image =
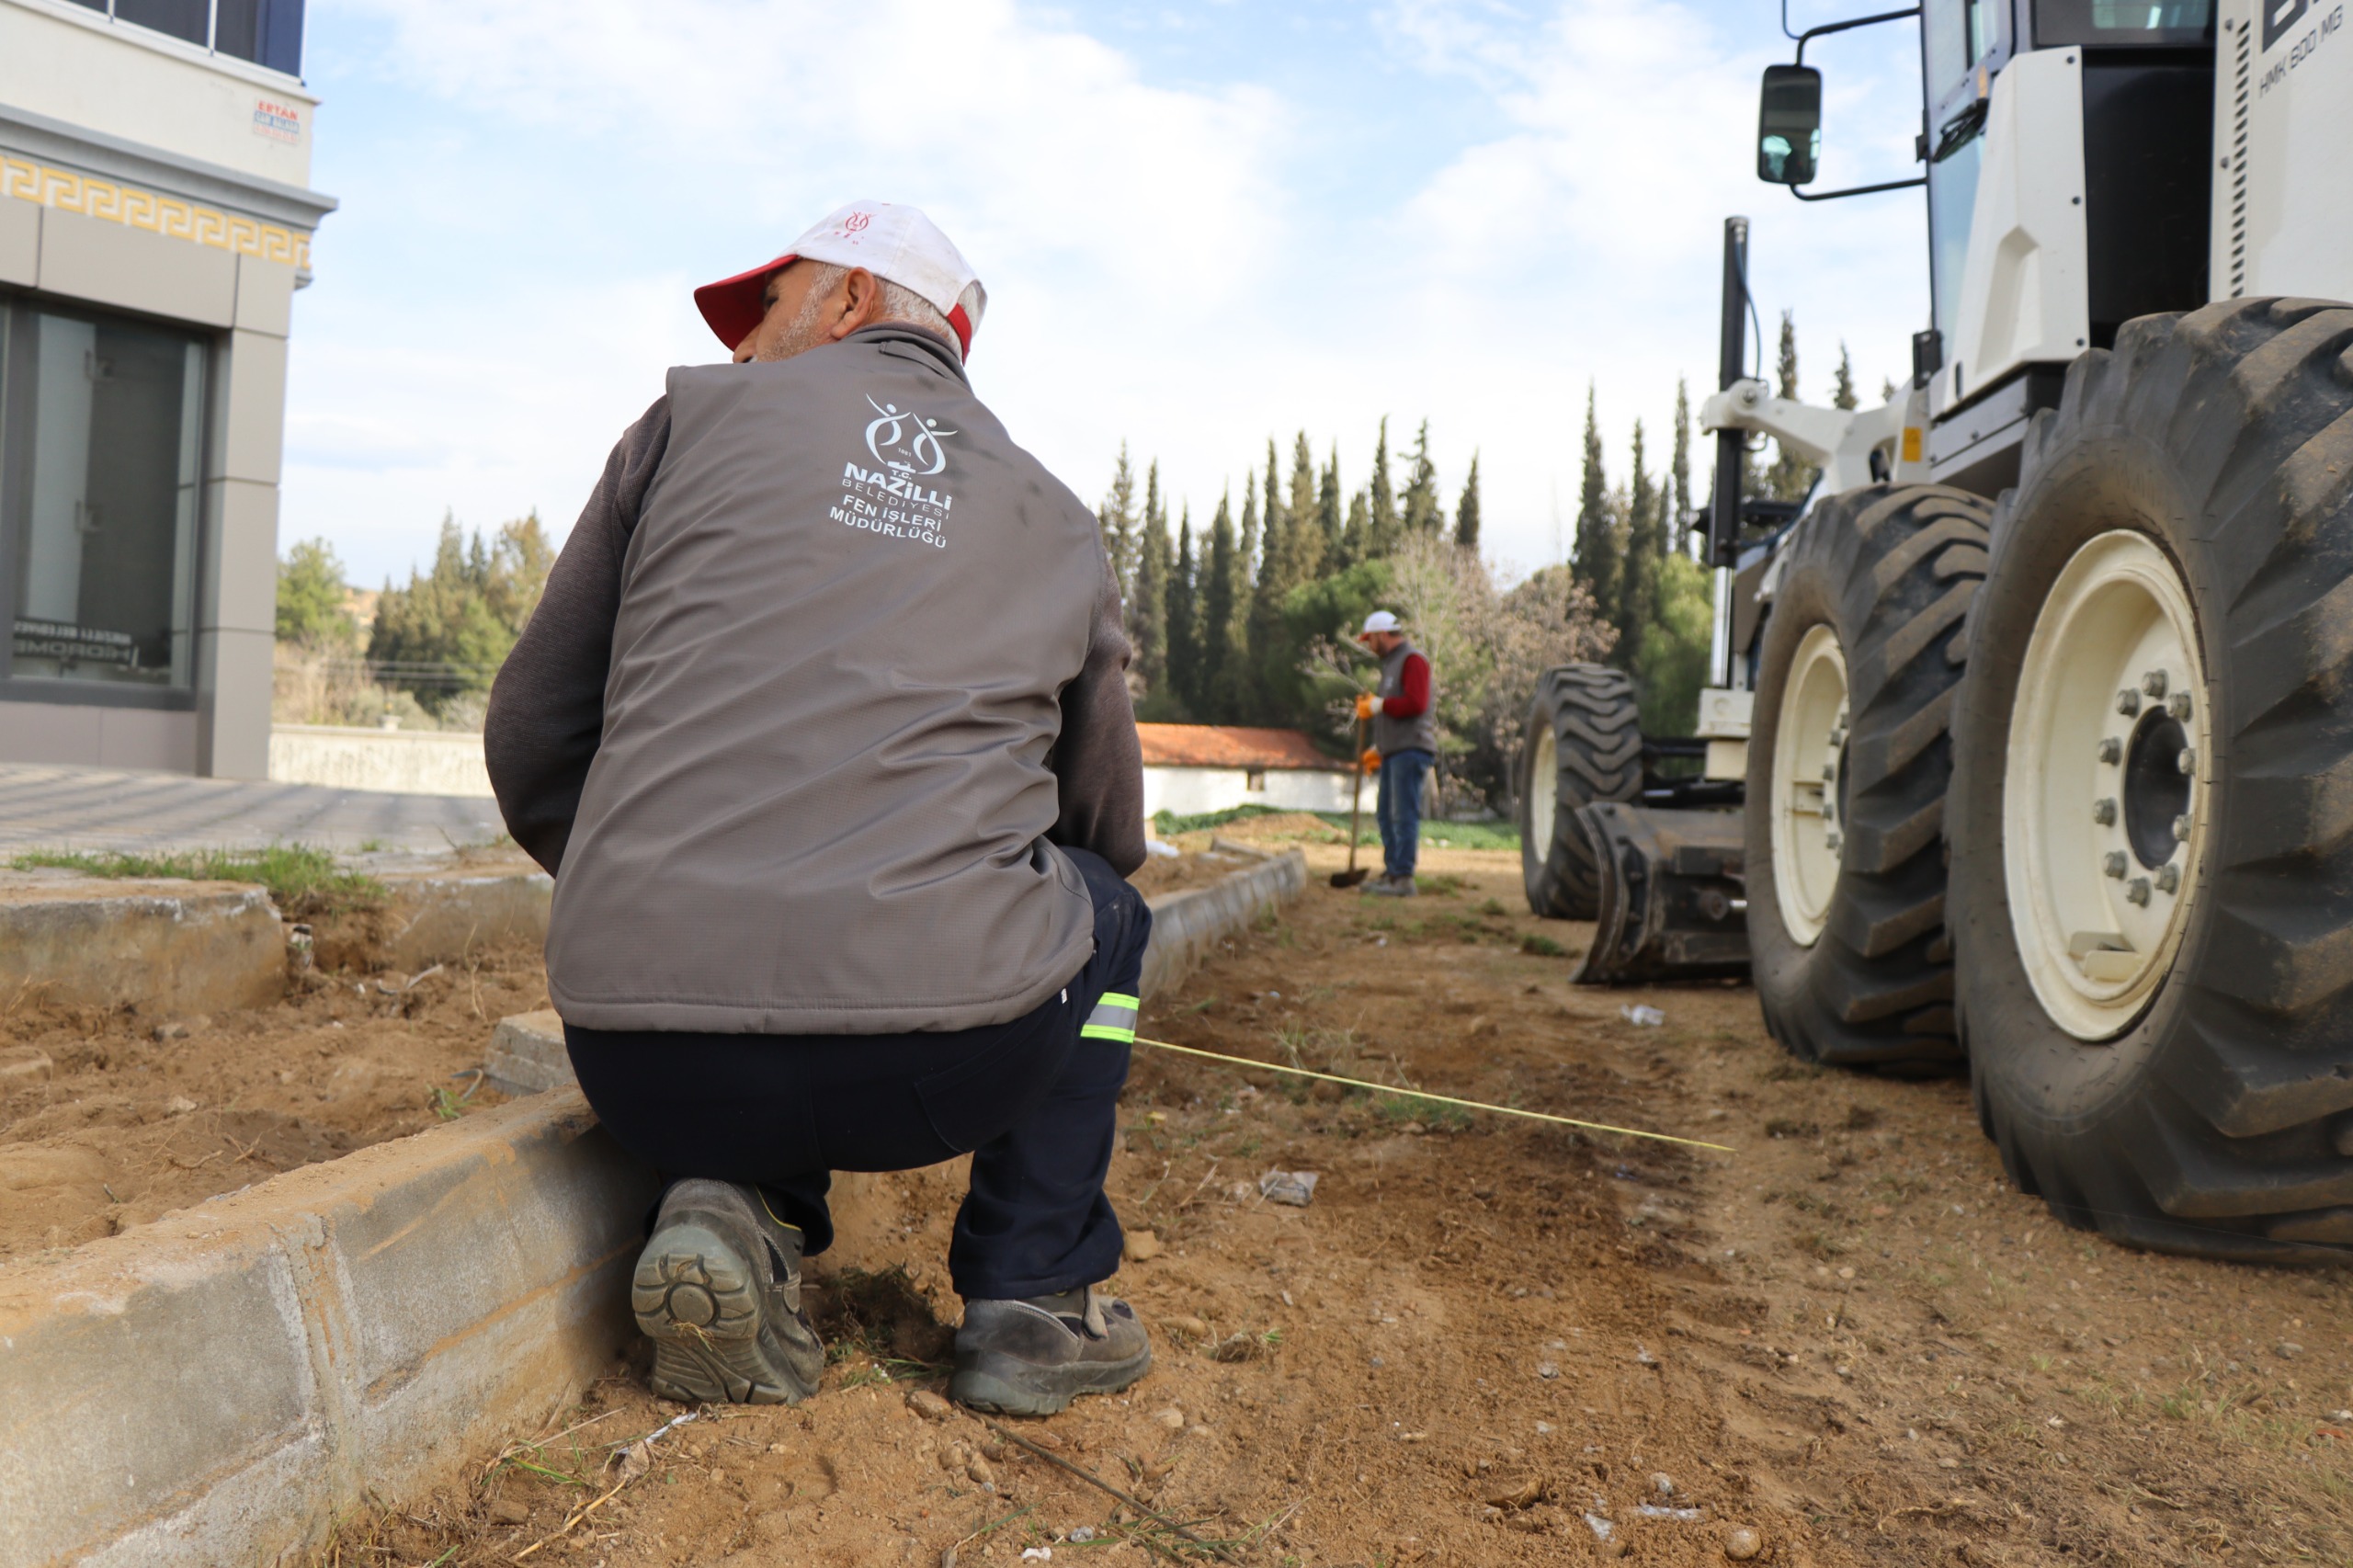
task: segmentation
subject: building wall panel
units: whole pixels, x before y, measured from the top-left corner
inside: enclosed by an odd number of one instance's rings
[[[202,324],[228,327],[235,317],[238,258],[234,253],[54,209],[44,211],[38,287],[59,295]]]
[[[29,287],[38,280],[40,232],[44,210],[35,203],[0,197],[0,282]]]
[[[288,347],[284,337],[241,330],[232,333],[219,385],[223,389],[220,477],[275,485],[278,479],[281,464]]]
[[[290,330],[290,307],[294,288],[295,268],[290,263],[274,262],[252,256],[240,256],[234,322],[237,330],[286,337]]]
[[[200,699],[197,771],[221,778],[261,779],[268,777],[273,635],[267,632],[215,628],[199,638],[199,659],[206,675],[206,687]]]

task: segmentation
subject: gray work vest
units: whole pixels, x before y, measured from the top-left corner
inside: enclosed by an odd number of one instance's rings
[[[1435,755],[1438,748],[1434,714],[1436,688],[1435,671],[1432,667],[1431,699],[1420,715],[1411,719],[1393,719],[1378,707],[1371,722],[1371,736],[1375,747],[1383,757],[1402,750],[1417,749]],[[1383,699],[1402,694],[1402,673],[1406,657],[1420,651],[1403,642],[1383,658],[1377,696]]]
[[[868,333],[779,362],[678,369],[668,373],[671,437],[625,554],[602,733],[556,885],[547,950],[551,1001],[566,1021],[591,1028],[795,1034],[962,1029],[1013,1020],[1056,993],[1092,955],[1092,904],[1077,872],[1044,837],[1058,817],[1057,782],[1047,763],[1060,730],[1059,693],[1082,669],[1104,561],[1090,511],[1010,438],[941,351],[908,334]]]

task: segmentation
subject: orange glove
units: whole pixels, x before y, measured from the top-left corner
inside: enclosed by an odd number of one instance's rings
[[[1358,721],[1367,721],[1374,716],[1376,709],[1375,699],[1370,694],[1359,693],[1356,699],[1355,716]]]
[[[1367,774],[1378,773],[1381,764],[1381,755],[1376,748],[1368,748],[1361,754],[1359,764],[1363,772]]]

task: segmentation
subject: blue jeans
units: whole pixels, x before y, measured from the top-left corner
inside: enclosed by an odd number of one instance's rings
[[[1385,870],[1392,880],[1413,877],[1416,861],[1424,779],[1434,760],[1432,753],[1419,749],[1405,749],[1383,756],[1380,767],[1376,814],[1384,853]]]

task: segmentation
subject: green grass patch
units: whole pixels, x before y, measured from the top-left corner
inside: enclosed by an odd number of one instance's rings
[[[17,869],[54,867],[97,878],[215,881],[260,883],[282,912],[291,917],[359,912],[381,907],[388,896],[384,885],[374,877],[344,869],[328,850],[299,845],[279,845],[262,849],[210,849],[149,855],[115,851],[35,850],[16,855],[9,863]]]
[[[1401,1092],[1373,1096],[1371,1109],[1383,1123],[1396,1128],[1414,1121],[1434,1131],[1462,1131],[1473,1125],[1474,1115],[1470,1108]]]
[[[1556,940],[1540,933],[1529,933],[1522,936],[1519,944],[1519,950],[1526,955],[1551,958],[1563,958],[1567,956],[1567,949]]]

